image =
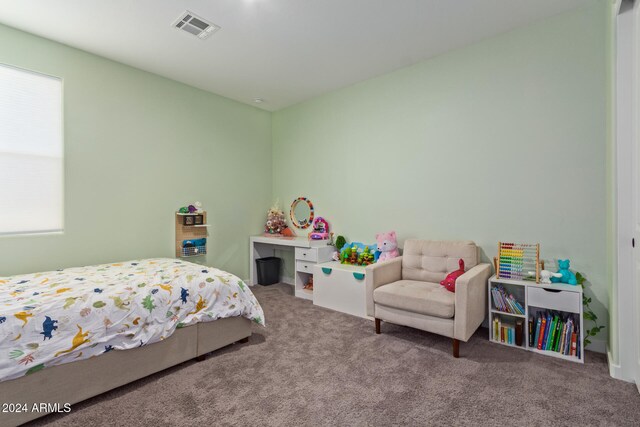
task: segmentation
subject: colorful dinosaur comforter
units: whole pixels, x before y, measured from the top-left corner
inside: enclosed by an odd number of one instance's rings
[[[9,277],[0,277],[0,382],[38,371],[44,368],[96,356],[114,350],[125,350],[157,342],[170,336],[177,328],[221,318],[242,316],[264,325],[264,315],[261,307],[248,287],[236,276],[220,270],[174,259],[148,259],[142,260],[77,268]]]

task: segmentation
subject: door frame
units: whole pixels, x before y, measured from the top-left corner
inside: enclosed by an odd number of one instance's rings
[[[634,249],[631,244],[634,233],[634,208],[639,205],[638,194],[638,145],[638,128],[639,99],[637,74],[640,70],[638,58],[638,26],[640,14],[640,1],[636,0],[634,3],[624,1],[616,19],[616,40],[615,127],[616,151],[615,156],[616,184],[616,223],[617,279],[613,285],[612,297],[616,306],[613,315],[617,324],[617,331],[609,331],[617,334],[617,361],[609,360],[611,376],[639,384],[640,366],[637,359],[640,354],[640,319],[637,280],[634,265]],[[637,241],[635,250],[640,250],[640,241]]]

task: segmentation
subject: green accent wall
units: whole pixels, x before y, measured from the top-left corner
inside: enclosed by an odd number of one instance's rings
[[[586,274],[595,312],[607,323],[610,296],[615,296],[615,188],[613,154],[613,20],[611,3],[604,0],[590,0],[586,6],[318,97],[273,114],[66,46],[0,25],[0,62],[64,78],[65,100],[65,232],[60,234],[0,237],[0,276],[72,266],[158,256],[174,256],[174,210],[189,201],[200,200],[210,215],[209,255],[199,261],[248,277],[248,236],[261,232],[267,210],[277,198],[285,209],[299,195],[313,200],[317,215],[327,217],[336,233],[368,244],[378,231],[397,230],[401,246],[406,238],[445,239],[472,239],[480,245],[486,262],[495,255],[498,241],[541,242],[543,259],[571,258],[573,269]],[[291,253],[285,252],[285,276],[294,277]],[[609,343],[615,362],[617,346],[614,332]],[[604,333],[596,344],[603,346],[608,337]]]
[[[200,261],[234,273],[243,278],[248,278],[248,236],[262,228],[265,213],[271,202],[271,114],[261,110],[48,40],[0,25],[0,62],[64,78],[65,159],[65,229],[63,234],[0,237],[0,276],[89,264],[174,255],[174,213],[178,207],[196,200],[201,201],[209,216],[210,230],[208,256]],[[19,209],[19,206],[3,206],[0,202],[1,209]]]
[[[571,259],[573,269],[584,273],[589,280],[588,291],[597,314],[606,322],[610,282],[607,273],[607,208],[608,198],[606,155],[611,136],[608,110],[610,91],[610,4],[594,0],[583,7],[316,98],[273,114],[273,197],[288,202],[299,196],[308,196],[315,204],[316,214],[327,218],[335,232],[352,240],[373,242],[377,231],[397,230],[401,247],[404,239],[471,239],[481,246],[486,261],[497,254],[497,241],[540,242],[543,259],[555,262],[558,257]],[[607,334],[601,334],[599,344],[603,348]]]

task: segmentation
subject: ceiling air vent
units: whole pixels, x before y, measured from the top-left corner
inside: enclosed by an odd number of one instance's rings
[[[205,39],[212,34],[219,30],[221,27],[207,21],[189,11],[185,11],[173,24],[174,27],[189,33],[201,39]]]

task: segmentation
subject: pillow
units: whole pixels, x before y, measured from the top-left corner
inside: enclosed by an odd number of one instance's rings
[[[464,269],[464,260],[459,258],[459,269],[452,272],[448,274],[444,280],[439,283],[449,291],[455,293],[455,283],[458,277],[464,274],[465,270]]]

